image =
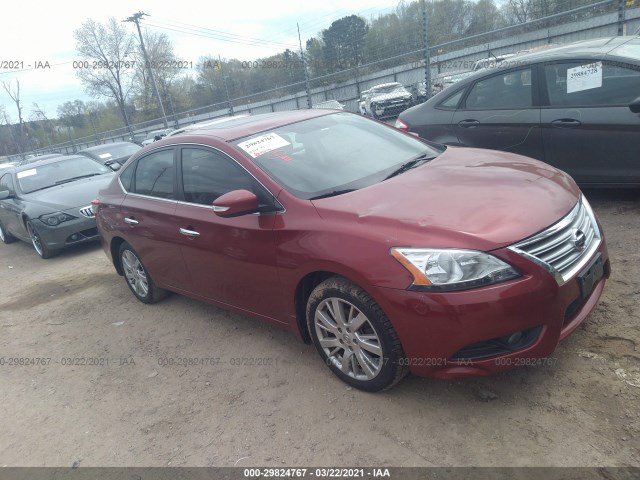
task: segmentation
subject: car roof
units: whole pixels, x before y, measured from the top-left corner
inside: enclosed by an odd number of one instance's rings
[[[576,42],[568,44],[517,55],[500,64],[505,64],[509,65],[513,62],[521,62],[534,63],[541,60],[554,60],[569,57],[582,57],[586,58],[599,57],[613,53],[619,47],[634,40],[640,41],[640,37],[636,36],[620,36],[618,37],[609,37]]]
[[[89,147],[80,151],[81,152],[92,152],[106,150],[111,146],[133,145],[137,147],[139,147],[140,146],[132,142],[128,142],[124,141],[122,142],[112,142],[94,146],[93,147]]]
[[[398,82],[391,82],[389,83],[379,84],[372,87],[371,88],[370,90],[373,90],[381,88],[385,88],[393,86],[400,86],[402,85]]]
[[[336,111],[327,109],[306,109],[302,110],[286,111],[252,115],[234,118],[227,121],[205,125],[180,133],[196,136],[206,136],[215,137],[225,141],[232,141],[240,138],[294,123],[330,114],[336,113]],[[178,135],[172,135],[164,138],[154,143],[154,145],[161,145],[174,143]],[[192,126],[197,127],[197,124]]]

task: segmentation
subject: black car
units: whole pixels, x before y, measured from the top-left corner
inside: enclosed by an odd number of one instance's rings
[[[109,166],[115,166],[116,169],[127,161],[129,157],[141,149],[141,146],[131,142],[112,142],[87,148],[78,152],[79,155],[83,155],[98,161],[103,164]]]
[[[510,58],[492,68],[483,69],[446,89],[423,104],[402,112],[395,126],[437,143],[495,149],[518,153],[544,161],[569,173],[579,183],[585,186],[611,185],[638,186],[640,181],[640,36],[591,40]]]
[[[98,239],[95,218],[90,202],[96,197],[99,190],[107,185],[113,176],[112,169],[84,156],[75,156],[64,156],[27,165],[3,169],[0,178],[0,240],[7,245],[18,239],[32,244],[39,256],[46,259],[52,257],[65,247]]]

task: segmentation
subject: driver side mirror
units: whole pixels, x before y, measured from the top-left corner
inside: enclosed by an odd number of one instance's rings
[[[106,167],[107,166],[114,171],[117,171],[121,169],[122,165],[115,161],[112,160],[105,162]]]
[[[12,192],[8,190],[4,190],[0,191],[0,200],[3,200],[13,198],[14,196]]]
[[[230,218],[255,213],[259,211],[259,204],[257,196],[253,193],[247,190],[235,190],[218,197],[213,204],[213,210],[216,215],[225,218]]]
[[[633,100],[629,106],[630,111],[633,113],[640,113],[640,97],[639,97],[634,100]]]

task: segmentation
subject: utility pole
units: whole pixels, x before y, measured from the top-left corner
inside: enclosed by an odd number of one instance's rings
[[[231,101],[227,83],[226,76],[224,75],[224,71],[222,67],[222,64],[221,57],[219,54],[219,61],[220,71],[222,76],[225,93],[227,100],[227,104],[228,108],[229,116],[234,116],[234,112],[233,105]]]
[[[425,83],[426,97],[428,100],[431,96],[431,84],[430,63],[430,59],[428,37],[428,20],[425,0],[421,0],[423,15],[423,22],[424,44],[425,77]]]
[[[304,72],[305,76],[305,84],[307,100],[307,108],[310,109],[312,108],[312,105],[310,89],[310,82],[309,78],[307,61],[302,47],[300,31],[298,23],[297,25],[299,38],[300,52],[303,63]]]
[[[122,22],[132,22],[136,25],[139,36],[141,48],[149,74],[152,87],[156,98],[161,110],[164,127],[167,130],[168,125],[165,112],[160,95],[159,94],[153,73],[153,70],[146,51],[139,23],[141,18],[148,15],[143,12],[138,12],[127,18]]]

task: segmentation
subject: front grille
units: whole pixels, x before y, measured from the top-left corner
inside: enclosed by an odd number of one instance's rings
[[[592,209],[585,198],[583,196],[569,214],[547,229],[508,248],[528,258],[549,271],[560,285],[572,278],[590,259],[601,243],[601,236]]]
[[[79,210],[82,215],[88,218],[93,218],[95,217],[95,213],[94,215],[91,205],[84,207]]]

